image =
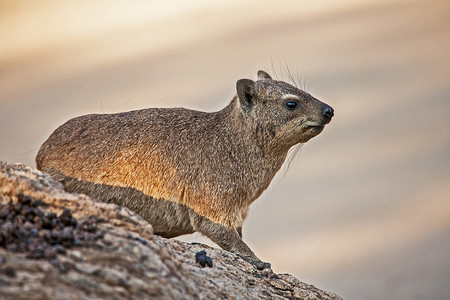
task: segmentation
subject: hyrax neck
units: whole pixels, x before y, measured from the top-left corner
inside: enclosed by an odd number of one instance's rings
[[[256,199],[257,199],[268,186],[276,173],[281,167],[287,155],[288,149],[285,151],[271,151],[271,145],[262,143],[259,137],[261,129],[257,121],[243,112],[238,99],[235,97],[230,104],[220,111],[215,113],[222,123],[221,127],[224,145],[229,145],[228,153],[223,156],[232,161],[228,166],[235,175],[236,180],[230,181],[238,188],[245,192],[241,200],[247,207]]]

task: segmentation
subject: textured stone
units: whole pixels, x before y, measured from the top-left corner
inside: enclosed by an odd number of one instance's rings
[[[154,236],[151,225],[130,210],[112,204],[100,203],[84,195],[66,193],[61,186],[45,174],[22,165],[0,162],[0,299],[209,299],[342,299],[335,294],[323,291],[302,282],[288,274],[275,274],[270,271],[260,271],[237,256],[229,252],[199,244],[191,244]],[[196,261],[196,253],[203,250],[213,260],[213,267],[202,268]]]

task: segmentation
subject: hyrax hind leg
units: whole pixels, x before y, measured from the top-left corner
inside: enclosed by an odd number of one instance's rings
[[[222,248],[228,251],[235,253],[248,262],[256,266],[260,270],[271,267],[270,263],[264,262],[259,259],[253,252],[244,242],[241,238],[241,234],[236,230],[228,228],[220,224],[211,221],[205,217],[201,217],[197,215],[190,219],[193,221],[195,230],[200,232],[208,237]]]

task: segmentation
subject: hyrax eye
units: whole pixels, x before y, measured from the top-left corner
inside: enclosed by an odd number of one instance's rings
[[[286,109],[287,107],[289,110],[293,110],[297,108],[298,107],[298,103],[296,101],[292,100],[289,100],[285,102]]]

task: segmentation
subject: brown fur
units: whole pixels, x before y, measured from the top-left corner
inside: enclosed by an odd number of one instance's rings
[[[42,146],[36,158],[37,169],[47,172],[63,183],[68,191],[84,193],[100,200],[126,206],[140,214],[153,225],[157,234],[168,237],[200,231],[226,250],[236,252],[261,268],[265,266],[241,239],[241,228],[251,203],[261,195],[283,163],[290,148],[295,144],[304,143],[321,132],[334,113],[331,108],[308,94],[284,82],[272,80],[267,73],[260,71],[256,82],[244,78],[237,82],[237,96],[221,111],[209,113],[179,108],[153,108],[114,114],[85,115],[70,120],[58,128]],[[284,103],[293,97],[297,99],[298,108],[290,111]],[[328,115],[323,112],[328,109]]]

